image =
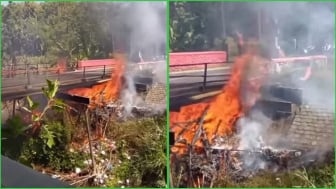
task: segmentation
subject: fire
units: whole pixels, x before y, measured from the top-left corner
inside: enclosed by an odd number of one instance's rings
[[[98,105],[105,104],[114,101],[118,99],[122,88],[123,82],[123,76],[125,68],[125,61],[126,61],[123,55],[116,55],[115,57],[116,61],[113,73],[112,72],[111,78],[110,80],[101,84],[94,85],[93,87],[89,88],[79,88],[73,89],[68,91],[69,94],[79,96],[85,97],[90,99],[90,107],[92,108]]]
[[[181,107],[180,112],[170,112],[170,128],[175,134],[175,140],[184,139],[188,145],[193,143],[197,151],[203,150],[203,143],[200,139],[200,134],[197,130],[201,119],[203,116],[203,127],[205,136],[210,143],[210,145],[216,136],[223,136],[231,134],[234,130],[234,126],[239,117],[245,114],[248,109],[254,104],[259,95],[259,90],[264,77],[260,77],[260,74],[267,74],[267,61],[255,55],[256,51],[252,52],[250,51],[236,59],[232,70],[232,74],[227,84],[223,87],[222,92],[209,102],[199,103]],[[185,154],[187,150],[187,146],[181,142],[171,148],[172,152],[178,154]],[[242,93],[247,91],[242,90],[248,90],[248,95],[243,96]],[[247,79],[249,81],[247,86],[243,85]],[[177,124],[182,123],[181,126]]]

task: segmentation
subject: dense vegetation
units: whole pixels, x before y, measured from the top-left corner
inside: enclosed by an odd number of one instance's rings
[[[136,3],[132,4],[121,3],[63,2],[41,3],[31,2],[23,2],[19,3],[10,3],[7,5],[2,5],[2,45],[3,65],[23,63],[35,64],[39,63],[54,64],[58,58],[66,58],[69,66],[75,67],[77,60],[87,59],[104,58],[109,57],[110,53],[117,51],[123,51],[137,53],[139,49],[131,44],[130,37],[137,32],[134,28],[139,27],[131,23],[132,17],[128,15],[131,15]],[[165,9],[158,9],[160,17],[159,24],[165,25]],[[156,44],[158,45],[165,46],[165,44]]]
[[[58,82],[48,81],[48,88],[44,90],[45,96],[48,100],[48,103],[42,112],[36,108],[40,105],[27,97],[27,107],[22,107],[25,113],[9,119],[6,125],[2,127],[2,155],[6,156],[10,158],[42,172],[46,172],[54,178],[58,178],[71,184],[77,186],[130,187],[166,187],[166,121],[165,116],[161,115],[144,118],[117,119],[113,114],[103,119],[97,114],[95,110],[84,113],[85,109],[79,106],[72,107],[54,97],[58,88]],[[92,143],[88,142],[89,131]],[[86,121],[89,119],[91,124]]]
[[[214,50],[223,50],[225,41],[228,40],[227,44],[231,44],[233,39],[237,39],[237,31],[247,38],[257,38],[265,44],[268,44],[270,48],[275,48],[275,37],[279,38],[279,44],[286,53],[292,53],[297,48],[302,51],[302,48],[313,45],[319,48],[327,41],[333,43],[333,21],[331,17],[334,12],[334,5],[331,3],[314,2],[296,3],[279,3],[275,5],[270,3],[242,2],[172,2],[170,5],[170,45],[171,51],[191,51]]]

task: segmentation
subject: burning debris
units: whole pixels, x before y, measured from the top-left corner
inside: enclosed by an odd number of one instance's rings
[[[268,66],[267,65],[268,61],[263,60],[261,57],[256,56],[256,51],[252,50],[247,53],[236,60],[232,70],[232,75],[230,79],[223,89],[221,93],[214,98],[210,103],[202,103],[186,106],[181,108],[180,112],[171,112],[170,117],[171,130],[181,136],[186,139],[188,144],[193,143],[198,147],[203,147],[203,145],[199,139],[193,137],[202,134],[197,132],[202,132],[202,133],[211,145],[215,136],[224,136],[233,133],[235,129],[234,126],[239,117],[247,113],[247,110],[254,104],[258,97],[258,91],[265,77],[265,70],[261,70]],[[178,149],[173,146],[172,152],[180,154],[184,153],[182,148]],[[246,94],[241,91],[242,88],[250,91],[248,96],[242,98],[241,94]],[[185,122],[191,123],[186,126],[187,130],[183,127],[177,125]],[[249,79],[249,86],[243,86],[247,79]],[[202,130],[196,129],[198,128],[202,128]],[[198,120],[197,123],[193,121]],[[257,74],[262,74],[261,76]]]
[[[197,187],[198,186],[212,186],[215,175],[219,169],[225,168],[227,175],[235,174],[243,170],[242,163],[240,157],[242,152],[256,153],[255,151],[243,150],[238,149],[239,140],[229,140],[225,137],[233,136],[236,131],[235,125],[238,119],[248,112],[258,98],[259,94],[258,92],[267,72],[264,68],[267,67],[268,61],[257,55],[255,48],[250,48],[248,52],[236,60],[232,70],[232,76],[219,95],[214,98],[210,103],[202,103],[186,106],[181,108],[180,112],[171,112],[170,117],[171,131],[175,132],[175,145],[171,148],[172,154],[176,155],[176,162],[180,157],[189,159],[187,166],[189,173],[187,186]],[[240,96],[245,94],[248,90],[248,96]],[[247,90],[243,93],[242,89]],[[248,85],[244,84],[248,81]],[[260,149],[258,152],[262,154]]]
[[[78,88],[68,91],[68,94],[62,94],[61,98],[79,103],[87,104],[89,109],[94,111],[98,115],[102,116],[108,119],[112,113],[118,118],[153,116],[162,113],[162,111],[158,111],[158,109],[162,110],[165,109],[165,96],[166,98],[165,90],[162,92],[163,87],[158,84],[153,85],[146,96],[142,97],[138,94],[136,92],[134,87],[133,78],[125,78],[125,63],[126,61],[123,55],[116,55],[116,64],[110,80],[101,84],[96,85],[91,88]]]
[[[96,85],[91,88],[78,88],[68,91],[69,94],[88,98],[90,101],[90,107],[93,108],[98,105],[108,104],[106,103],[112,102],[119,98],[120,93],[122,89],[123,83],[123,78],[125,67],[125,59],[123,55],[116,55],[115,57],[117,61],[116,62],[115,67],[110,80],[104,83]]]
[[[270,68],[270,61],[258,55],[254,48],[253,51],[248,51],[243,55],[236,59],[230,80],[224,87],[221,93],[211,101],[181,107],[180,112],[171,112],[170,117],[170,128],[174,135],[174,143],[171,148],[171,161],[172,171],[178,174],[184,172],[184,176],[178,179],[176,187],[212,187],[216,179],[220,177],[228,177],[235,182],[239,182],[257,174],[261,171],[280,172],[295,169],[307,163],[306,155],[312,152],[302,149],[295,148],[295,144],[288,144],[288,133],[285,132],[277,133],[277,137],[282,136],[287,143],[283,145],[276,144],[273,140],[269,134],[273,120],[263,120],[262,116],[256,119],[254,115],[256,102],[264,99],[260,99],[263,94],[261,90]],[[291,124],[293,123],[293,118],[301,113],[306,115],[307,110],[300,108],[289,116],[283,116],[279,121]],[[292,109],[294,102],[281,102]],[[300,120],[300,115],[294,121],[297,124]],[[328,123],[325,121],[319,121],[319,123]],[[263,137],[268,140],[263,141]],[[242,124],[241,120],[245,120]]]
[[[219,173],[224,173],[226,177],[230,177],[230,179],[236,182],[241,182],[255,175],[260,171],[285,171],[291,168],[293,161],[297,166],[297,162],[302,157],[302,152],[297,150],[281,149],[277,149],[270,146],[264,146],[261,142],[259,148],[249,149],[239,149],[239,138],[235,135],[229,135],[231,136],[221,137],[216,140],[221,142],[217,144],[204,149],[205,153],[190,152],[178,158],[174,153],[172,160],[180,163],[175,164],[172,169],[175,171],[182,171],[179,169],[184,169],[189,171],[188,176],[186,176],[184,181],[179,182],[180,186],[201,187],[212,187],[215,179],[221,176]],[[185,168],[178,168],[182,163]],[[245,162],[247,156],[249,159],[249,163]]]
[[[96,114],[106,118],[107,119],[112,115],[110,114],[114,114],[117,119],[123,119],[133,117],[151,117],[157,115],[157,113],[153,107],[148,105],[144,104],[140,106],[136,106],[128,107],[126,108],[131,108],[131,111],[125,111],[126,107],[121,104],[113,103],[115,104],[109,104],[107,105],[103,108],[96,109],[95,112]]]

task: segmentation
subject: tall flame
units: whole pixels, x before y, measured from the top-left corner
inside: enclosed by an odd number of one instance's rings
[[[110,80],[104,83],[95,85],[93,87],[89,88],[79,88],[73,89],[68,91],[69,94],[79,96],[85,97],[90,99],[90,107],[92,108],[98,105],[102,105],[116,100],[119,98],[120,93],[122,89],[123,80],[123,76],[125,69],[125,63],[126,61],[124,56],[120,54],[118,54],[114,56],[116,61],[115,65],[114,70],[112,73],[111,78]]]
[[[260,61],[263,59],[256,59],[255,52],[247,52],[246,54],[236,59],[232,70],[232,74],[227,84],[223,87],[222,92],[210,101],[211,102],[194,104],[182,107],[181,107],[180,112],[170,112],[170,130],[175,133],[175,137],[176,141],[182,139],[188,144],[193,144],[196,150],[203,150],[203,143],[199,138],[200,133],[197,130],[200,123],[200,118],[203,118],[203,127],[206,137],[211,144],[213,140],[216,136],[222,136],[230,134],[234,131],[234,125],[238,118],[244,114],[246,110],[253,105],[258,97],[262,79],[257,77],[251,81],[251,77],[252,77],[267,73],[265,61]],[[180,154],[185,154],[187,150],[185,143],[177,143],[171,149],[173,153]],[[248,87],[250,94],[245,100],[241,95],[245,80],[249,80]],[[251,64],[253,64],[253,69],[251,65]]]

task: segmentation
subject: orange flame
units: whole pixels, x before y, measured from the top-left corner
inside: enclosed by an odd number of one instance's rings
[[[97,105],[101,105],[114,101],[118,99],[122,88],[123,80],[123,76],[125,69],[125,63],[126,61],[124,56],[122,55],[115,55],[116,62],[115,65],[113,73],[112,71],[111,79],[108,81],[104,83],[96,85],[90,88],[79,88],[73,89],[68,91],[69,94],[79,96],[85,97],[90,99],[90,103],[89,107],[92,108],[96,107]]]
[[[262,61],[256,60],[254,55],[257,51],[249,52],[236,59],[232,70],[232,74],[227,84],[223,87],[222,92],[208,103],[199,103],[181,107],[180,112],[170,112],[170,130],[175,133],[175,140],[184,139],[188,145],[194,142],[195,150],[198,151],[203,150],[203,144],[199,137],[195,139],[194,138],[197,134],[197,129],[199,125],[195,120],[199,120],[206,111],[204,118],[203,127],[206,137],[211,144],[213,140],[216,136],[222,136],[230,134],[234,131],[234,125],[238,118],[244,114],[248,108],[254,104],[259,95],[259,89],[263,81],[259,78],[252,80],[247,77],[254,77],[261,73],[264,74],[267,72],[260,72],[265,70],[266,63]],[[187,146],[182,143],[177,143],[171,149],[173,153],[180,154],[185,154],[187,150]],[[241,94],[242,90],[242,86],[246,79],[250,81],[248,84],[249,95],[247,99],[242,98]],[[188,124],[188,121],[193,122]],[[250,69],[254,70],[252,73]],[[252,62],[254,68],[252,68]],[[259,65],[254,63],[260,63]]]

